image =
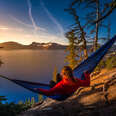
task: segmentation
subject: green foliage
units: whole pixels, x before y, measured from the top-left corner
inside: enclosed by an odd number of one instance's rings
[[[104,68],[110,69],[115,68],[116,68],[116,55],[109,55],[108,57],[108,55],[102,60],[101,61],[96,68],[95,71],[99,71]]]
[[[25,104],[19,104],[9,103],[11,104],[5,103],[7,104],[0,104],[0,115],[3,116],[15,116],[21,112],[26,110],[29,108],[25,107]]]
[[[38,95],[38,101],[41,102],[44,100],[43,95],[39,94]]]
[[[31,105],[34,105],[35,104],[35,100],[33,96],[31,99]]]
[[[116,56],[112,56],[108,58],[107,57],[106,64],[106,68],[109,69],[116,68]]]
[[[3,104],[2,102],[8,99],[5,98],[5,96],[0,96],[0,116],[15,116],[20,113],[27,110],[27,109],[31,108],[31,107],[35,102],[35,100],[33,96],[31,99],[26,99],[25,103],[24,103],[21,101],[18,102],[18,104],[12,103],[8,104],[8,103]]]
[[[106,61],[104,59],[100,61],[100,62],[95,69],[95,71],[102,71],[100,70],[106,67]]]
[[[3,104],[2,102],[8,100],[4,97],[6,96],[0,96],[0,115],[3,116],[15,116],[21,112],[22,111],[24,111],[28,108],[25,108],[25,105],[23,103],[17,104],[12,103],[8,104],[8,103]]]
[[[27,99],[26,100],[24,104],[25,109],[26,108],[30,108],[31,107],[31,103],[29,98]]]
[[[67,47],[66,52],[70,53],[66,56],[65,61],[66,62],[68,62],[70,67],[73,69],[78,63],[77,57],[78,58],[79,57],[78,53],[79,55],[79,49],[77,47],[77,41],[78,41],[76,37],[75,38],[75,34],[73,30],[66,33],[66,38],[67,38],[69,42],[69,46]]]
[[[0,96],[0,104],[2,104],[2,101],[6,101],[7,99],[6,100],[5,96]]]
[[[26,99],[25,103],[24,104],[25,108],[29,108],[33,106],[35,104],[35,100],[33,96],[30,100],[30,98]]]
[[[66,56],[66,60],[65,61],[69,63],[69,67],[70,66],[73,68],[79,64],[82,60],[87,58],[88,54],[87,47],[87,43],[90,42],[92,46],[93,44],[93,48],[94,52],[97,48],[98,46],[98,40],[101,38],[98,38],[99,36],[100,31],[99,30],[101,27],[108,28],[108,39],[110,36],[110,25],[104,24],[103,23],[103,22],[98,21],[100,17],[105,15],[107,11],[108,13],[109,11],[109,7],[111,7],[111,8],[116,6],[116,0],[112,1],[112,2],[96,0],[75,0],[73,1],[72,1],[69,8],[64,10],[66,11],[73,16],[74,20],[74,24],[71,27],[70,31],[66,33],[66,38],[67,38],[69,42],[69,47],[68,45],[67,51],[70,53]],[[78,10],[79,8],[83,10],[84,8],[85,10],[83,17],[83,24],[81,21],[80,14],[78,14]],[[104,60],[103,59],[97,67],[96,70],[99,70],[106,65]],[[92,22],[97,21],[99,22],[96,22],[96,25]],[[94,36],[94,42],[91,37],[91,34],[93,38]],[[90,10],[87,10],[88,9]]]

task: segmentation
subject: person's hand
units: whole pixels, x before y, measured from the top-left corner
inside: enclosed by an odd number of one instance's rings
[[[87,70],[83,72],[85,73],[83,74],[89,74],[89,71]]]
[[[90,77],[90,75],[89,71],[84,71],[84,76],[86,77]]]

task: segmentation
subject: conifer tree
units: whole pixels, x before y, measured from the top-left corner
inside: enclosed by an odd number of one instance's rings
[[[72,69],[78,64],[77,60],[78,56],[78,51],[76,43],[77,42],[77,38],[75,36],[74,30],[70,30],[72,31],[67,32],[65,35],[69,42],[69,45],[66,50],[68,52],[68,56],[67,54],[65,61],[69,63],[69,67],[70,65]]]
[[[57,82],[56,81],[56,76],[58,72],[57,69],[57,67],[55,67],[53,73],[53,81]]]
[[[73,30],[73,34],[74,33],[76,38],[78,42],[77,41],[77,46],[81,48],[81,52],[83,52],[83,58],[86,59],[88,57],[87,48],[86,33],[84,29],[84,25],[82,25],[81,20],[80,22],[79,15],[78,16],[77,11],[75,7],[74,9],[72,5],[71,7],[65,10],[66,11],[70,13],[68,14],[71,14],[73,16],[74,20],[74,25],[73,25],[71,30]]]
[[[43,95],[39,94],[38,95],[38,99],[39,103],[43,101],[44,100]]]
[[[31,99],[31,105],[34,105],[35,103],[35,98],[33,96]]]
[[[65,34],[67,39],[68,39],[69,43],[69,45],[66,51],[69,52],[68,56],[66,57],[66,61],[68,61],[70,66],[73,68],[81,62],[82,60],[87,58],[88,56],[87,48],[86,33],[84,29],[84,24],[83,26],[80,20],[79,16],[75,7],[73,7],[72,3],[68,9],[65,9],[65,11],[66,11],[73,16],[74,21],[74,25],[70,27],[72,28]]]

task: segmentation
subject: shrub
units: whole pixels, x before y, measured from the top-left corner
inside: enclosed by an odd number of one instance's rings
[[[111,57],[107,58],[106,63],[106,68],[109,69],[116,68],[116,56],[109,56]]]
[[[34,98],[29,99],[28,98],[24,104],[22,101],[21,102],[20,100],[18,104],[13,103],[13,102],[8,104],[8,103],[3,104],[2,102],[8,99],[5,98],[5,96],[0,96],[0,116],[15,116],[20,113],[27,110],[27,109],[31,108],[31,107],[35,102]]]
[[[109,54],[102,60],[101,61],[96,68],[95,71],[101,71],[101,69],[105,68],[109,69],[116,68],[116,54],[111,55],[113,54],[111,53]]]

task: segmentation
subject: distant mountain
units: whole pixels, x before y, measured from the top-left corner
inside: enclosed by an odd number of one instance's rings
[[[16,42],[3,42],[5,43],[0,43],[0,46],[1,50],[4,49],[8,50],[23,49],[36,49],[34,50],[39,49],[45,49],[50,50],[54,49],[55,50],[60,49],[64,49],[68,46],[64,45],[62,45],[57,43],[47,42],[49,43],[44,43],[32,42],[31,44],[27,45],[23,45]],[[111,49],[109,50],[111,51],[115,51],[116,49],[116,45],[113,45]],[[89,52],[92,47],[92,45],[88,45],[87,50],[88,48]]]
[[[56,43],[48,42],[50,43],[43,43],[31,42],[33,43],[28,46],[32,49],[65,49],[66,47],[67,46]]]
[[[48,42],[50,43],[41,43],[33,42],[29,45],[23,45],[16,42],[3,42],[5,43],[0,43],[0,48],[4,49],[8,49],[6,50],[11,49],[65,49],[66,47],[67,46],[63,45],[56,43]]]
[[[3,42],[5,43],[0,43],[0,47],[2,47],[2,49],[23,49],[27,46],[17,43],[18,42]]]

